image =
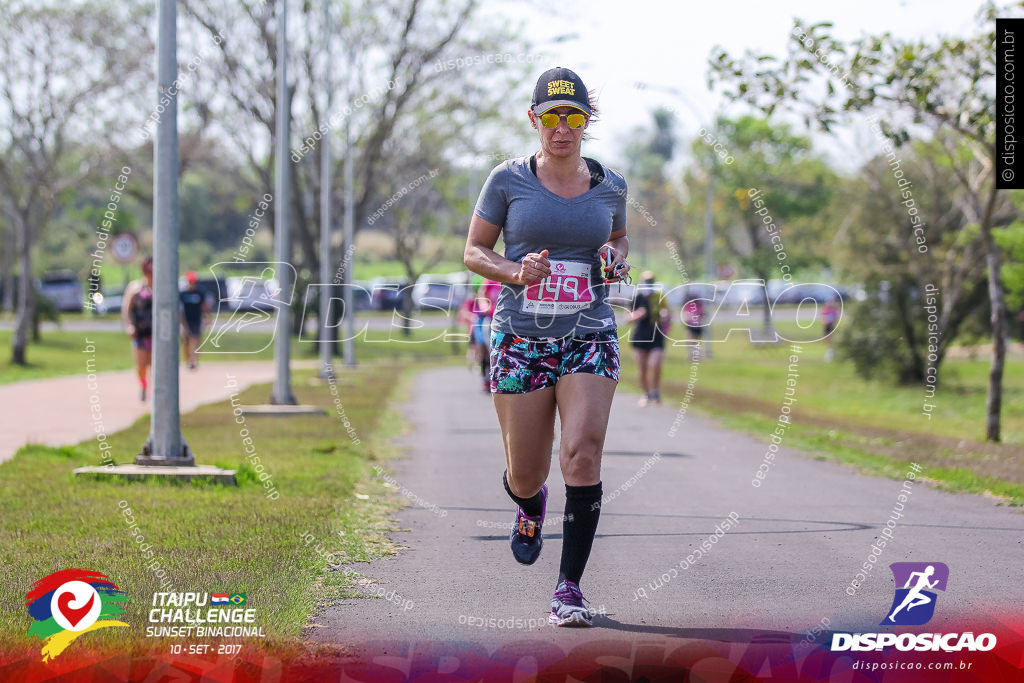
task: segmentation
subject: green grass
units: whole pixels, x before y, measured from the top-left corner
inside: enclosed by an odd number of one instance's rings
[[[267,498],[243,452],[242,439],[227,402],[207,406],[182,417],[182,430],[199,463],[240,469],[240,487],[229,487],[205,483],[179,484],[72,477],[73,467],[100,464],[100,453],[94,441],[63,448],[28,446],[0,467],[0,562],[11,579],[0,586],[0,647],[30,654],[40,646],[24,637],[29,624],[24,604],[30,581],[68,567],[86,567],[105,573],[131,597],[125,617],[131,629],[111,629],[91,638],[90,646],[125,651],[144,651],[161,642],[143,637],[152,594],[166,590],[131,537],[119,505],[130,507],[140,530],[177,591],[246,593],[268,638],[257,647],[292,648],[315,608],[350,593],[359,576],[352,568],[395,550],[383,533],[390,528],[387,516],[399,503],[372,474],[372,465],[389,457],[391,438],[403,422],[387,408],[395,399],[405,366],[393,363],[369,363],[357,371],[339,370],[337,380],[347,416],[361,442],[358,446],[338,421],[328,385],[306,372],[295,373],[295,393],[300,402],[321,405],[328,416],[284,418],[247,418],[246,425],[264,468],[281,494],[276,501]],[[110,438],[114,460],[130,463],[149,430],[148,417]],[[242,403],[260,402],[267,388],[253,387],[241,393]],[[335,553],[342,566],[329,570],[326,553]]]
[[[96,354],[96,367],[108,370],[124,370],[134,367],[129,340],[124,334],[109,332],[74,332],[64,331],[44,332],[40,343],[30,343],[27,350],[28,364],[24,366],[11,363],[10,352],[12,331],[0,331],[0,384],[71,374],[85,373],[85,358],[86,338],[95,342]]]
[[[798,398],[801,409],[881,428],[933,434],[972,441],[983,440],[989,363],[985,356],[977,360],[947,359],[941,367],[939,384],[934,399],[928,401],[936,406],[930,420],[921,413],[925,398],[923,386],[896,386],[884,380],[865,380],[857,376],[851,363],[838,361],[826,364],[824,342],[803,344],[799,364]],[[746,397],[757,397],[778,405],[782,397],[790,352],[788,343],[771,346],[754,346],[734,332],[729,341],[712,344],[713,361],[702,364],[699,371],[699,387]],[[1024,360],[1007,360],[1004,374],[1002,423],[1004,444],[1024,445]],[[685,347],[673,347],[666,352],[665,375],[667,380],[686,382],[689,364]],[[796,339],[795,325],[778,325],[783,334]],[[636,373],[630,358],[629,379],[635,379]]]
[[[85,373],[85,357],[92,357],[92,353],[84,354],[88,342],[95,348],[96,367],[102,371],[123,370],[134,368],[133,353],[129,337],[119,332],[55,330],[43,333],[41,341],[29,345],[27,352],[28,364],[24,366],[12,364],[10,358],[10,347],[12,332],[0,330],[0,384],[64,375]],[[272,347],[255,354],[241,353],[224,353],[208,357],[219,361],[243,361],[273,358]],[[228,351],[249,349],[257,335],[226,335],[221,347]],[[293,347],[293,357],[299,357],[302,347],[296,343]]]
[[[930,465],[927,458],[909,459],[880,454],[879,449],[902,448],[906,443],[875,437],[867,437],[853,431],[803,424],[796,418],[792,429],[787,431],[783,446],[811,452],[818,459],[835,461],[850,465],[862,473],[903,480],[912,462],[925,466],[920,478],[944,490],[962,493],[987,494],[1000,498],[1012,506],[1024,506],[1024,483],[1011,481],[984,475],[964,467],[946,467]],[[761,437],[773,432],[776,418],[747,413],[742,414],[714,408],[711,412],[728,428]]]
[[[864,472],[901,479],[913,460],[926,469],[923,476],[941,488],[959,492],[988,493],[1015,505],[1024,505],[1024,362],[1015,359],[1007,362],[1003,388],[1002,445],[983,442],[988,359],[947,359],[942,366],[939,386],[931,403],[936,405],[931,420],[922,414],[924,392],[921,386],[896,386],[881,380],[865,380],[857,376],[849,363],[824,361],[824,343],[805,343],[799,361],[793,427],[787,430],[783,446],[808,451],[819,457],[849,464]],[[700,363],[691,408],[714,416],[727,427],[768,441],[781,407],[791,351],[789,344],[755,346],[737,335],[725,342],[712,344],[713,359]],[[662,392],[667,406],[680,405],[689,377],[689,359],[686,347],[669,347],[666,353]],[[625,385],[638,392],[637,371],[632,354],[624,345],[622,376]],[[793,338],[793,325],[780,327]]]

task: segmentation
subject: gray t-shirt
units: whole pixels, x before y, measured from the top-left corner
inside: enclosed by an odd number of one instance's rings
[[[621,174],[604,166],[604,180],[580,196],[570,199],[559,196],[544,187],[530,168],[528,156],[503,162],[493,169],[482,188],[475,210],[476,215],[503,229],[506,259],[519,263],[529,253],[548,249],[552,276],[529,287],[503,283],[492,323],[492,330],[523,336],[558,338],[616,329],[612,308],[607,302],[599,249],[607,242],[611,233],[625,227],[627,186]]]

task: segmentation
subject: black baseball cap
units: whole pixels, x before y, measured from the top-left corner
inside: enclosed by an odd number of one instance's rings
[[[572,70],[562,67],[556,67],[544,72],[538,79],[533,95],[531,107],[535,114],[540,115],[555,107],[564,106],[570,106],[581,110],[589,116],[591,112],[588,91],[581,78]]]

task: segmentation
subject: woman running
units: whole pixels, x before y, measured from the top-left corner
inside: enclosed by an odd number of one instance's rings
[[[671,317],[665,298],[657,285],[652,271],[645,271],[641,277],[641,282],[634,299],[634,308],[629,318],[634,324],[631,343],[635,351],[641,388],[645,395],[638,402],[642,408],[650,404],[660,405],[660,381],[664,356],[665,336]]]
[[[134,352],[136,369],[141,387],[141,400],[146,401],[148,384],[148,372],[152,362],[153,269],[153,257],[146,257],[141,264],[143,279],[131,282],[124,292],[122,304],[122,319],[125,324],[127,334],[131,337]]]
[[[534,156],[504,161],[491,172],[482,190],[470,225],[464,259],[468,269],[502,284],[492,323],[490,386],[503,438],[506,462],[503,486],[518,508],[510,540],[513,557],[522,564],[533,564],[540,554],[556,411],[561,419],[560,465],[566,489],[561,562],[549,620],[558,625],[592,625],[592,616],[578,586],[591,551],[601,509],[601,457],[613,394],[619,377],[619,351],[614,313],[607,303],[600,251],[608,250],[608,271],[623,277],[627,274],[626,183],[620,174],[580,155],[581,143],[596,109],[580,76],[560,66],[540,75],[527,116],[539,137],[540,149]],[[505,256],[493,251],[499,236],[504,234]]]
[[[467,298],[460,307],[458,320],[467,326],[469,340],[467,354],[471,370],[479,369],[482,378],[484,391],[490,393],[490,371],[489,352],[490,320],[493,313],[493,305],[491,301],[484,293],[484,288],[482,285],[474,295]]]

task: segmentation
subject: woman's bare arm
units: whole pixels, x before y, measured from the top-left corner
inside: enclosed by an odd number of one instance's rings
[[[464,254],[464,263],[469,270],[486,278],[499,282],[510,284],[529,284],[542,280],[550,274],[550,264],[547,258],[548,249],[538,253],[530,253],[525,256],[522,263],[513,262],[496,253],[493,249],[501,232],[501,228],[474,214],[471,221]]]

